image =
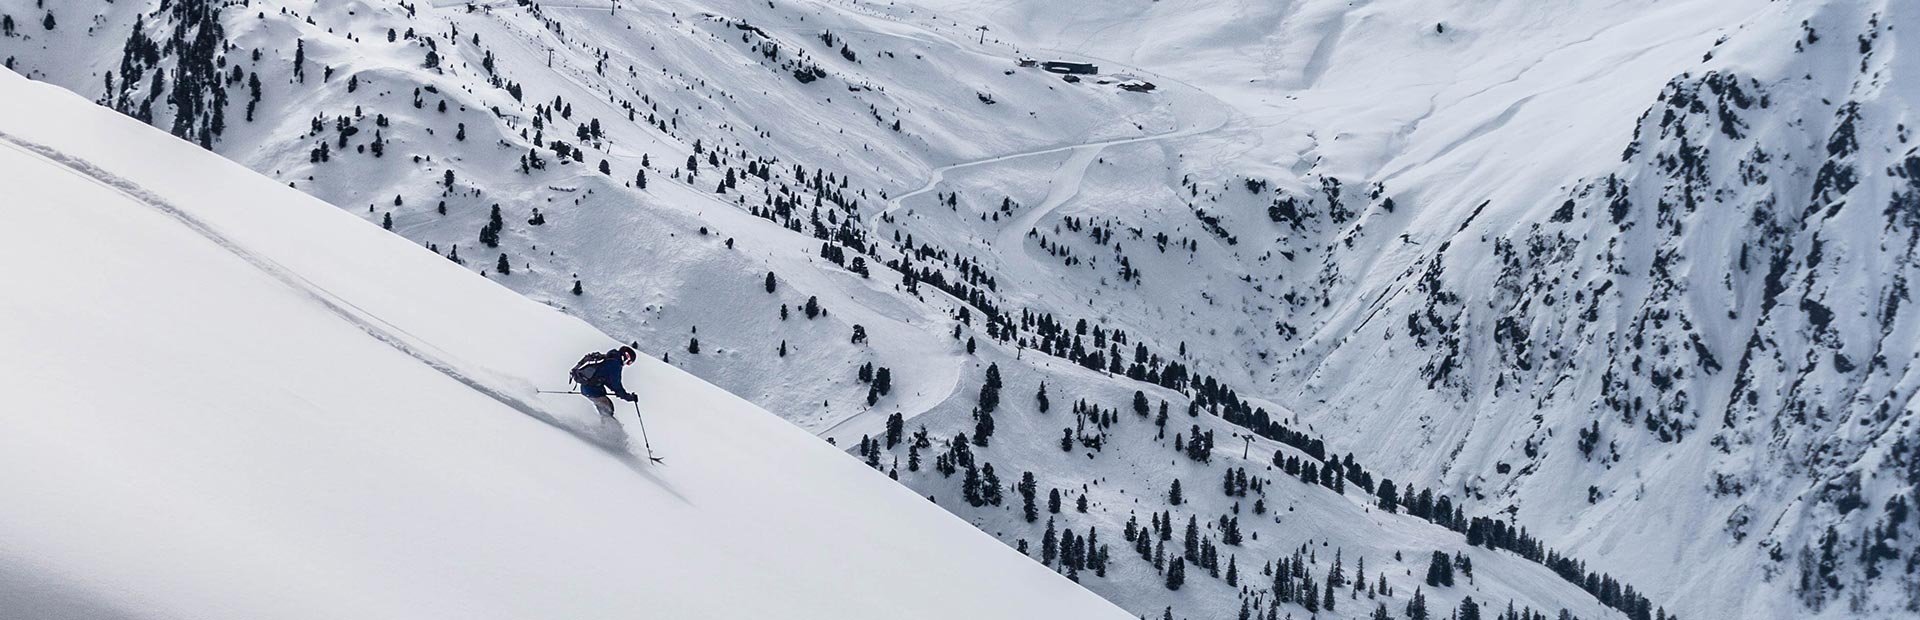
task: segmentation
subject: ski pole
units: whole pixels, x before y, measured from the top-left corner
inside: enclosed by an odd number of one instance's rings
[[[582,394],[578,391],[555,391],[549,390],[537,389],[536,392],[538,393],[553,394]]]
[[[649,460],[658,463],[663,463],[663,459],[657,457],[653,454],[644,424],[644,418],[641,414],[637,401],[633,403],[643,438],[643,444],[647,451]]]

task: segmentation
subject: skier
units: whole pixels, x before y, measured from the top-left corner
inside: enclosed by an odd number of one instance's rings
[[[622,383],[622,368],[637,360],[637,352],[629,346],[624,346],[604,353],[590,353],[577,363],[570,376],[580,385],[579,393],[591,401],[599,412],[608,417],[614,416],[614,406],[610,399],[609,394],[630,402],[637,401],[637,396],[625,390]]]

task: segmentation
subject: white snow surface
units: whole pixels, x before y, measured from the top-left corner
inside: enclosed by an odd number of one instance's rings
[[[616,344],[583,322],[532,301],[340,210],[61,90],[0,70],[0,211],[9,232],[0,259],[10,266],[0,312],[0,616],[11,618],[1118,618],[1125,614],[799,429],[680,370],[645,357],[625,373],[664,465],[648,464],[630,407],[608,423],[576,396],[535,394],[535,388],[564,388],[564,370],[580,353]]]
[[[1920,604],[1915,522],[1893,500],[1920,501],[1920,327],[1906,283],[1920,277],[1920,154],[1911,146],[1917,65],[1898,45],[1920,16],[1906,0],[1374,0],[1049,2],[1040,0],[558,0],[546,2],[224,1],[225,65],[265,82],[257,121],[243,121],[245,80],[230,81],[220,154],[442,253],[456,246],[467,269],[627,340],[845,447],[879,430],[894,411],[942,439],[967,431],[984,362],[998,362],[1007,377],[999,437],[978,452],[1008,482],[1033,470],[1044,487],[1085,488],[1093,511],[1061,521],[1107,530],[1127,513],[1166,509],[1163,472],[1205,488],[1220,468],[1158,467],[1167,447],[1126,420],[1093,458],[1049,448],[1073,399],[1121,409],[1135,388],[1171,401],[1178,420],[1193,392],[1177,393],[1039,353],[1031,326],[1000,342],[982,330],[980,302],[950,297],[881,264],[915,249],[914,265],[960,281],[959,259],[995,282],[980,298],[1015,316],[1028,311],[1124,334],[1157,357],[1221,379],[1249,401],[1390,479],[1461,501],[1468,516],[1505,520],[1688,618],[1903,617]],[[0,1],[18,32],[0,39],[0,56],[23,72],[132,112],[149,100],[157,127],[172,125],[173,57],[128,66],[123,44],[142,18],[145,36],[164,39],[178,20],[156,0]],[[1240,556],[1265,560],[1301,542],[1326,543],[1380,565],[1390,552],[1457,548],[1459,536],[1419,524],[1357,527],[1366,508],[1279,481],[1271,493],[1331,522],[1284,519]],[[1249,590],[1194,577],[1175,593],[1116,545],[1115,572],[1081,582],[1138,614],[1229,617]],[[1584,593],[1499,582],[1539,577],[1472,549],[1484,595],[1594,615]],[[953,500],[957,480],[902,470],[901,480],[1009,543],[1038,540],[1041,527]],[[871,279],[822,258],[823,246],[849,244],[848,226],[863,233]],[[1013,63],[1019,57],[1094,61],[1103,73],[1075,82]],[[892,370],[893,391],[869,405],[854,369],[866,363]],[[497,249],[473,243],[492,203],[508,224]],[[759,162],[772,172],[716,193],[722,170]],[[1228,508],[1217,495],[1174,510],[1205,522]],[[797,213],[789,228],[748,213],[778,199]],[[1891,533],[1893,558],[1860,567],[1873,538]],[[820,172],[842,179],[845,203],[821,202]],[[560,139],[587,150],[579,164],[563,164],[547,147]],[[1811,588],[1823,553],[1840,559],[1828,586]],[[1215,463],[1264,468],[1223,442]],[[1036,381],[1052,386],[1054,413],[1033,411]],[[552,165],[523,173],[514,160],[532,148]],[[681,163],[701,145],[712,154],[690,178]],[[1130,77],[1157,84],[1150,95],[1113,88]],[[789,71],[802,61],[827,75],[803,84]],[[810,296],[831,312],[815,320],[796,316]],[[590,119],[606,127],[604,139],[575,139]],[[306,78],[289,74],[302,40]],[[1122,259],[1142,277],[1118,277]]]

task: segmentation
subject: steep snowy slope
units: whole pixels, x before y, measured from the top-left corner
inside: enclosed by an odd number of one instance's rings
[[[667,465],[647,465],[631,412],[604,422],[576,397],[538,395],[535,387],[560,387],[565,368],[580,351],[612,345],[608,337],[336,209],[60,90],[0,71],[0,185],[7,188],[4,216],[15,234],[0,255],[14,269],[0,307],[0,387],[8,400],[0,421],[0,616],[36,618],[570,618],[671,617],[955,618],[1124,617],[1118,610],[764,411],[650,358],[628,370],[654,446],[669,458]]]
[[[1432,526],[1409,538],[1313,522],[1297,532],[1377,561],[1389,547],[1467,542],[1544,564],[1607,606],[1650,619],[1663,607],[1691,617],[1905,616],[1920,608],[1920,556],[1910,550],[1920,485],[1910,304],[1914,217],[1911,60],[1899,55],[1900,34],[1917,27],[1909,4],[1882,0],[1240,1],[645,2],[140,2],[0,0],[15,27],[0,37],[0,56],[29,75],[68,86],[313,194],[644,347],[845,446],[881,435],[891,413],[941,439],[975,431],[982,361],[997,362],[1008,384],[1003,426],[1048,431],[997,435],[982,456],[1061,488],[1129,475],[1184,425],[1150,441],[1121,430],[1081,468],[1041,456],[1059,437],[1019,407],[1037,378],[1053,381],[1055,410],[1081,398],[1124,413],[1139,389],[1218,433],[1258,432],[1375,495],[1390,477],[1411,506],[1427,495],[1456,511],[1417,510]],[[1136,565],[1082,580],[1140,613],[1230,616],[1244,599],[1275,594],[1208,581],[1169,591]],[[1088,494],[1212,518],[1221,505],[1177,508],[1144,479]],[[1537,609],[1581,610],[1587,599],[1498,581],[1487,585]],[[1101,69],[1074,82],[1015,63],[1019,57],[1092,61]],[[1000,524],[997,508],[942,502],[1010,543],[1035,532]],[[902,474],[908,486],[947,498],[954,480]],[[1345,509],[1304,494],[1318,516],[1351,520]],[[1126,77],[1154,82],[1152,93],[1117,89]],[[1113,524],[1097,511],[1072,525]]]

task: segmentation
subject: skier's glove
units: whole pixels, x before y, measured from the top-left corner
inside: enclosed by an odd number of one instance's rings
[[[637,396],[632,393],[626,393],[619,396],[624,400],[630,402],[637,402]]]

